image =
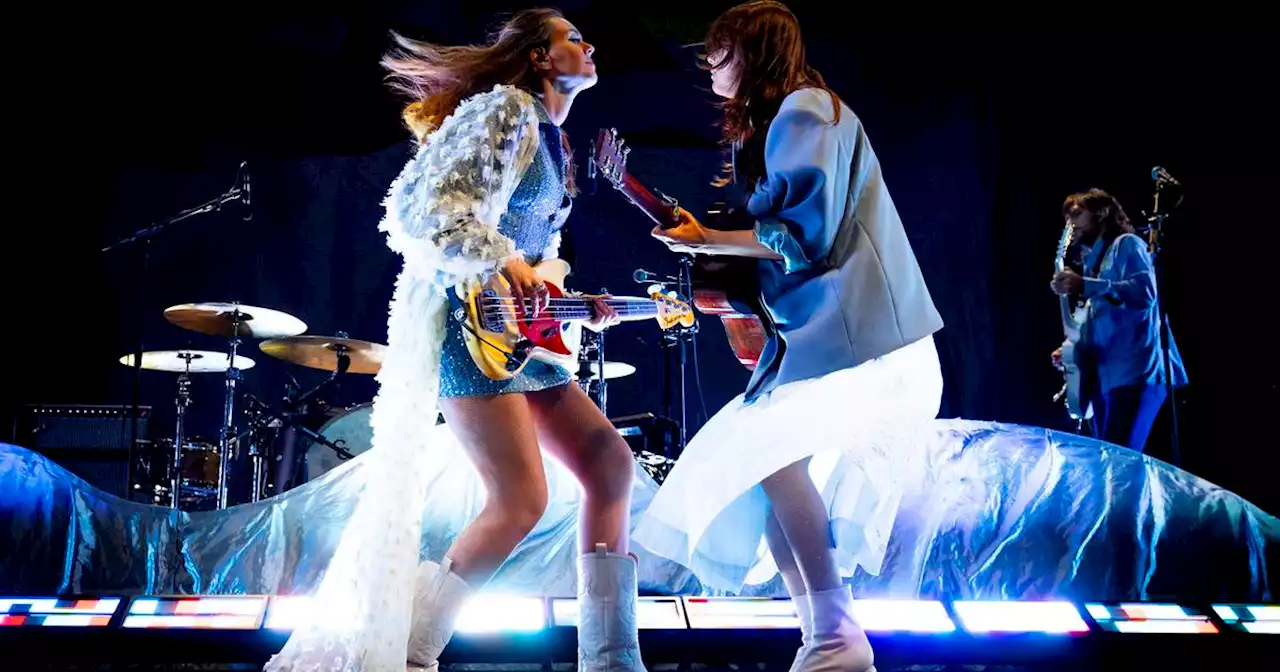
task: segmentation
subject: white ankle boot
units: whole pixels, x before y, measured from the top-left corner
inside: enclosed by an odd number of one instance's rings
[[[806,594],[791,597],[792,603],[799,621],[802,638],[802,644],[790,668],[790,672],[795,672],[806,650],[812,646],[813,640],[813,621],[809,598]]]
[[[412,625],[407,653],[407,672],[436,672],[438,668],[438,658],[453,634],[457,617],[464,603],[472,592],[469,586],[457,575],[450,571],[451,561],[447,556],[441,565],[428,561],[420,564],[415,589]]]
[[[645,672],[640,655],[636,617],[637,591],[636,561],[632,556],[608,553],[604,544],[597,544],[596,550],[580,557],[578,591],[579,616],[578,627],[578,672]]]
[[[813,626],[812,643],[802,650],[792,672],[875,672],[873,654],[870,643],[861,627],[857,624],[853,616],[853,601],[850,587],[846,585],[838,589],[812,593],[807,597],[812,612]]]

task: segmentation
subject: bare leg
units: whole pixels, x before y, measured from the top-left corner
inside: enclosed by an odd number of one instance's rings
[[[834,556],[827,512],[820,495],[808,474],[809,459],[805,458],[781,469],[766,479],[762,485],[770,501],[773,513],[794,556],[808,594],[835,589],[842,585]]]
[[[527,395],[541,445],[563,463],[575,476],[583,488],[584,496],[580,513],[580,547],[585,553],[599,543],[605,543],[610,552],[624,554],[628,553],[630,499],[635,467],[630,449],[615,428],[579,387],[572,384]]]
[[[545,511],[548,497],[546,479],[528,402],[522,394],[507,394],[495,396],[441,399],[441,408],[448,424],[461,443],[480,475],[488,494],[484,508],[455,541],[447,554],[452,561],[452,570],[474,589],[483,586],[537,523]]]
[[[770,510],[766,523],[765,537],[775,562],[781,574],[789,595],[793,597],[797,597],[808,593],[807,589],[791,548],[776,517]]]
[[[637,587],[637,563],[628,552],[630,498],[635,465],[629,448],[612,425],[578,386],[571,385],[528,395],[541,445],[556,457],[575,475],[582,487],[583,497],[580,513],[580,549],[578,583],[578,672],[643,672],[636,621]],[[605,545],[605,552],[593,549],[599,544]]]

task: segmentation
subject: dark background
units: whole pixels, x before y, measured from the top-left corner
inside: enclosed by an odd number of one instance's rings
[[[6,277],[4,412],[26,403],[129,403],[131,371],[114,362],[141,336],[147,349],[220,348],[218,342],[165,323],[161,311],[173,303],[234,300],[284,310],[307,321],[310,332],[384,341],[386,309],[398,263],[376,230],[385,190],[412,151],[377,63],[390,29],[445,42],[478,41],[507,3],[226,3],[149,8],[91,7],[14,25],[8,164],[16,170],[2,255]],[[1147,22],[1085,12],[1029,16],[940,16],[907,7],[895,16],[795,1],[813,62],[865,122],[946,327],[937,337],[947,383],[942,415],[1065,427],[1063,410],[1050,400],[1061,381],[1047,359],[1062,337],[1055,297],[1048,290],[1064,195],[1096,185],[1117,194],[1135,220],[1152,205],[1151,166],[1163,165],[1186,185],[1186,199],[1167,226],[1164,292],[1193,385],[1180,394],[1183,467],[1280,512],[1274,477],[1280,464],[1272,422],[1279,407],[1271,336],[1277,135],[1268,93],[1274,89],[1273,37],[1239,16],[1228,31],[1210,20]],[[634,147],[630,171],[697,211],[717,198],[709,183],[719,163],[712,95],[689,47],[727,2],[645,3],[564,2],[559,5],[596,45],[601,83],[580,97],[566,126],[582,165],[596,128],[614,125]],[[594,194],[586,184],[569,224],[577,288],[635,295],[632,270],[674,271],[674,257],[649,237],[647,220],[604,185]],[[655,325],[636,323],[609,332],[608,357],[636,365],[638,374],[610,384],[610,416],[663,410],[663,352]],[[100,255],[101,245],[231,188],[240,160],[251,164],[254,204],[251,222],[233,210],[176,224],[151,244],[145,277],[136,249]],[[742,389],[748,375],[732,357],[715,320],[705,318],[697,349],[705,407],[712,413]],[[319,375],[270,359],[250,344],[246,388],[267,398],[277,395],[286,371],[309,383]],[[222,379],[207,375],[195,385],[197,433],[214,438]],[[166,424],[172,408],[172,375],[147,372],[141,396]],[[372,377],[360,377],[340,391],[347,402],[368,401],[374,392]],[[1164,417],[1149,452],[1168,457]],[[703,421],[697,390],[691,390],[691,418]]]

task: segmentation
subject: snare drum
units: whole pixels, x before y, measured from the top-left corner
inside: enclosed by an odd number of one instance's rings
[[[198,438],[187,440],[182,451],[179,471],[185,497],[216,495],[219,473],[219,448],[217,444]],[[171,463],[173,458],[173,439],[158,439],[155,446],[165,457],[165,463]]]
[[[317,433],[355,456],[362,454],[372,448],[372,430],[370,422],[372,402],[362,404],[350,407],[326,422]],[[306,454],[307,476],[309,480],[314,480],[347,461],[328,446],[317,442],[311,442]]]

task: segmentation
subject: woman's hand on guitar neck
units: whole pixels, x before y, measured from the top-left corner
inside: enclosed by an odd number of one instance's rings
[[[672,251],[683,253],[721,255],[778,260],[783,259],[780,255],[761,243],[753,230],[721,230],[704,227],[693,215],[681,208],[677,212],[679,223],[675,227],[667,229],[655,226],[650,235],[666,244]]]
[[[511,256],[503,266],[502,273],[509,284],[520,314],[524,314],[526,298],[532,301],[532,317],[537,317],[541,311],[549,306],[550,295],[546,284],[532,267],[519,256]]]
[[[652,230],[651,235],[665,244],[673,251],[694,254],[700,252],[708,243],[711,237],[711,230],[706,228],[693,215],[683,208],[677,208],[678,224],[671,228],[656,227]]]
[[[586,321],[583,325],[593,331],[599,333],[610,327],[620,323],[622,319],[615,309],[606,302],[607,296],[593,297],[593,304],[592,308],[593,314],[590,320]]]

